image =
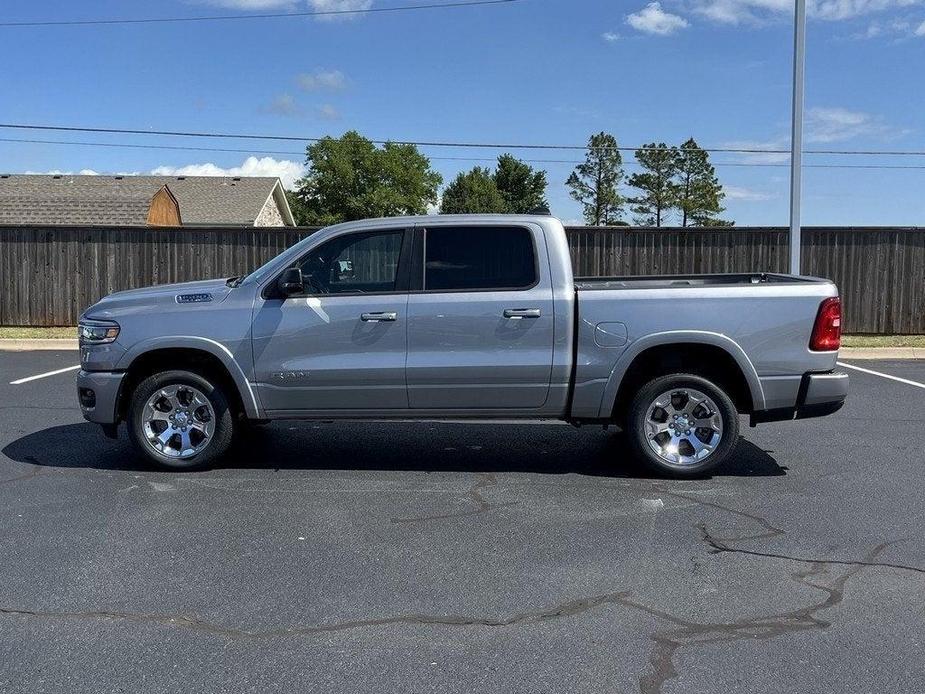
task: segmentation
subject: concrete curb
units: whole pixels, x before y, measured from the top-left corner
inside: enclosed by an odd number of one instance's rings
[[[848,360],[898,360],[925,359],[925,348],[919,347],[884,348],[857,348],[845,347],[840,350],[839,357]],[[0,339],[0,351],[70,351],[79,349],[77,339],[60,338],[58,339]]]
[[[78,350],[78,342],[76,338],[37,339],[5,339],[0,339],[0,351],[51,351],[55,350],[66,351]]]
[[[925,348],[917,347],[897,347],[895,348],[842,348],[839,353],[839,358],[849,360],[894,360],[925,359]]]

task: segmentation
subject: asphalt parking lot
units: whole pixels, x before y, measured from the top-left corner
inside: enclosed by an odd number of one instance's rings
[[[151,471],[135,458],[124,434],[114,442],[79,416],[71,371],[14,385],[9,382],[76,364],[76,352],[0,352],[0,692],[514,692],[524,694],[575,692],[922,692],[925,680],[925,388],[852,370],[852,393],[846,408],[829,418],[745,428],[737,455],[709,479],[679,482],[650,478],[627,460],[619,436],[596,427],[509,425],[275,423],[252,435],[221,470],[181,474]],[[857,361],[856,365],[925,384],[925,361]]]

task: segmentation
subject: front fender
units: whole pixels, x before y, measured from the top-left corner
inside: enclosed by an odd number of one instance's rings
[[[155,350],[185,348],[206,352],[217,358],[223,364],[237,388],[248,418],[262,419],[264,415],[257,396],[246,375],[229,349],[218,341],[203,337],[189,336],[159,336],[136,343],[123,354],[117,366],[117,370],[127,370],[136,359]]]
[[[599,417],[604,418],[609,416],[613,409],[621,383],[634,359],[649,348],[668,344],[695,343],[716,346],[727,352],[736,362],[744,375],[750,391],[753,407],[756,411],[765,409],[765,396],[756,369],[745,352],[734,340],[723,334],[705,331],[681,330],[683,331],[668,331],[647,335],[636,340],[623,352],[613,367],[604,390],[599,411]]]

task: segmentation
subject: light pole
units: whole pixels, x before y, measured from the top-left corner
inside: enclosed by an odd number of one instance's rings
[[[794,29],[792,118],[790,196],[790,273],[801,274],[801,224],[800,219],[802,171],[801,172],[805,52],[806,0],[795,0]]]

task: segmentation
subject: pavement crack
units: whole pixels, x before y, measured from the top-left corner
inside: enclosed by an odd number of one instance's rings
[[[684,619],[626,597],[621,600],[621,605],[638,610],[670,624],[668,628],[653,633],[650,638],[654,645],[649,658],[650,670],[640,677],[639,683],[641,694],[659,694],[667,682],[679,676],[675,658],[679,650],[692,646],[744,640],[769,639],[802,631],[827,629],[832,623],[819,614],[842,604],[846,582],[862,570],[873,567],[889,568],[925,574],[925,568],[876,561],[877,557],[889,546],[899,540],[878,544],[861,560],[839,560],[813,557],[809,558],[737,548],[732,543],[780,537],[786,532],[761,516],[656,486],[658,492],[664,495],[745,518],[759,526],[757,532],[733,537],[721,537],[710,532],[704,522],[695,526],[712,554],[733,553],[805,563],[807,567],[789,575],[798,584],[823,593],[822,599],[807,606],[772,614],[738,619],[727,622],[700,622]],[[836,567],[841,567],[842,571],[827,581],[820,580]]]
[[[0,615],[38,619],[82,619],[108,621],[121,621],[174,627],[207,633],[233,640],[252,640],[323,634],[392,625],[444,626],[449,627],[503,627],[542,622],[548,620],[574,616],[605,605],[622,604],[629,594],[624,591],[574,599],[543,609],[500,617],[452,615],[437,615],[418,613],[360,620],[355,620],[308,626],[283,627],[264,630],[247,630],[228,627],[185,615],[171,615],[103,610],[79,611],[41,611],[7,607],[0,607]]]
[[[756,523],[763,529],[759,532],[735,537],[714,538],[723,542],[734,542],[750,540],[769,539],[780,536],[785,534],[785,530],[775,526],[766,519],[755,514],[736,509],[714,502],[701,499],[677,492],[657,487],[657,491],[664,495],[699,505],[723,511],[746,519]]]
[[[483,514],[495,509],[514,505],[514,503],[493,503],[487,500],[482,494],[483,490],[497,485],[496,477],[490,473],[480,473],[478,478],[468,491],[467,495],[476,506],[476,508],[464,511],[441,514],[420,516],[416,517],[392,518],[391,522],[395,524],[404,524],[473,516]]]
[[[35,459],[31,459],[28,463],[32,466],[30,471],[27,473],[13,477],[4,479],[0,479],[0,485],[11,484],[17,482],[30,480],[42,474],[44,468],[40,465],[31,461]]]
[[[877,562],[861,560],[845,560],[811,557],[803,557],[779,553],[767,552],[737,548],[725,543],[729,540],[713,537],[702,523],[698,525],[703,541],[711,547],[711,552],[715,554],[722,553],[730,553],[813,564],[873,567],[888,568],[925,574],[925,567],[886,562]]]
[[[626,597],[619,600],[621,604],[670,623],[671,627],[653,633],[650,637],[654,644],[649,660],[650,670],[639,678],[641,694],[659,694],[668,681],[680,676],[674,660],[679,650],[693,646],[748,640],[765,640],[807,630],[823,630],[831,626],[831,622],[819,616],[820,612],[836,607],[843,601],[845,585],[850,578],[867,567],[878,565],[874,560],[890,543],[884,543],[875,547],[863,561],[856,562],[826,583],[809,579],[826,575],[831,565],[838,562],[814,561],[804,570],[791,574],[791,578],[801,585],[824,593],[822,599],[809,605],[782,612],[724,622],[698,622],[684,619]]]
[[[0,615],[47,619],[77,619],[122,621],[153,624],[158,624],[186,628],[226,636],[230,638],[237,638],[247,633],[182,615],[164,615],[101,610],[79,611],[42,611],[5,607],[0,607]]]

